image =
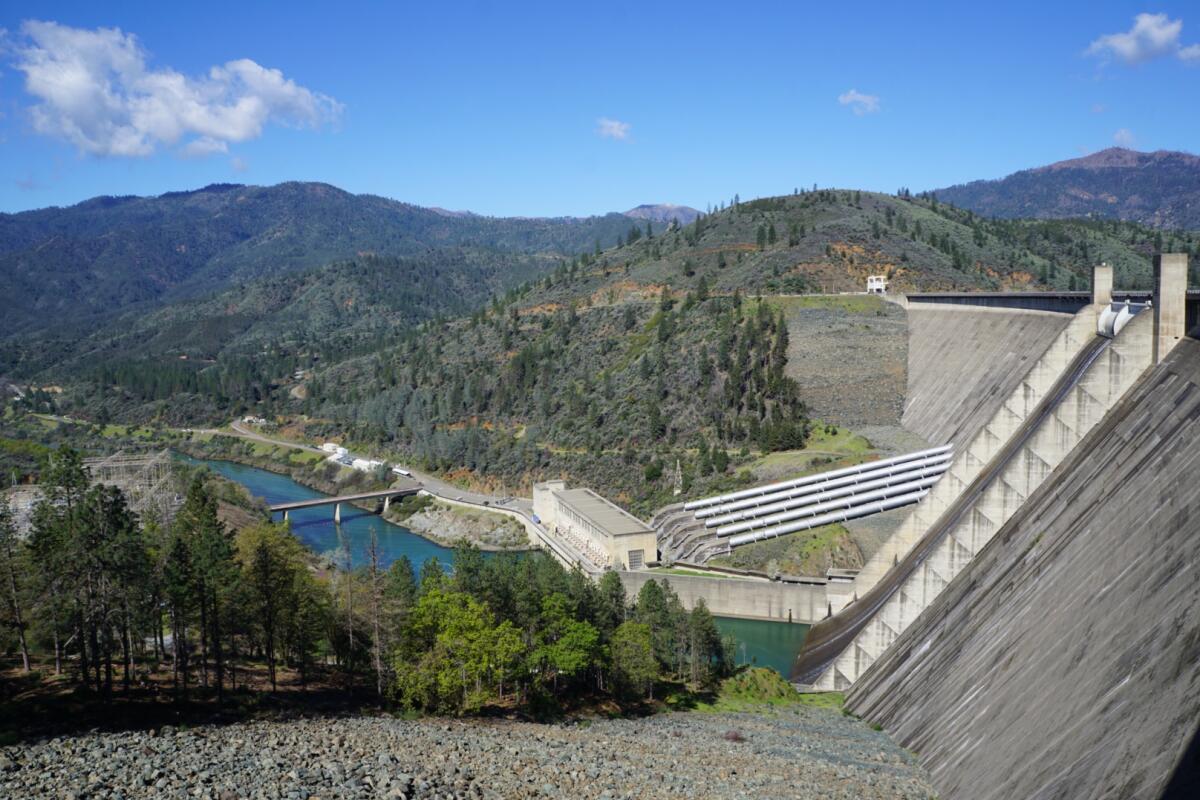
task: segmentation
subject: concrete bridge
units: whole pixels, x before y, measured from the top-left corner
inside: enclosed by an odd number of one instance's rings
[[[285,520],[289,518],[289,512],[293,510],[330,505],[334,505],[334,521],[340,523],[341,519],[341,504],[376,499],[383,499],[383,512],[388,510],[392,499],[418,494],[422,489],[415,484],[382,490],[332,497],[324,497],[307,500],[276,504],[269,507],[272,513],[282,513]]]

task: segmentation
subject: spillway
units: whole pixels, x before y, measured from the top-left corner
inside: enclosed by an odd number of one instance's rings
[[[792,676],[794,681],[805,684],[814,682],[851,643],[858,634],[949,532],[958,524],[1000,472],[1009,464],[1103,352],[1109,347],[1112,340],[1096,335],[1080,352],[1073,362],[1009,441],[905,557],[863,596],[840,613],[814,626],[797,660]]]
[[[1200,342],[1186,339],[1139,381],[912,625],[867,669],[847,695],[847,709],[882,727],[918,755],[946,800],[1001,800],[1005,798],[1195,798],[1200,730],[1200,475]]]

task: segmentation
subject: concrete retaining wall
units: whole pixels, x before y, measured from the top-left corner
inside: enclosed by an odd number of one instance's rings
[[[918,753],[943,798],[983,800],[1006,798],[1159,798],[1190,743],[1200,735],[1200,472],[1200,342],[1185,339],[1114,408],[881,659],[869,668],[847,696],[849,710],[885,727],[899,742]]]
[[[619,575],[629,598],[635,597],[645,583],[651,579],[667,581],[686,608],[692,608],[701,597],[714,615],[783,622],[811,623],[825,617],[827,611],[825,585],[821,583],[807,584],[791,584],[774,581],[682,575],[648,571],[620,571]]]

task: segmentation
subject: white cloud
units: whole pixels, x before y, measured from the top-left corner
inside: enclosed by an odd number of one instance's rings
[[[838,97],[839,104],[846,106],[850,106],[855,114],[860,116],[865,114],[878,112],[880,109],[880,99],[878,96],[861,93],[855,89],[851,89]]]
[[[249,169],[249,164],[243,158],[235,156],[230,160],[230,165],[233,171],[240,173],[245,172]]]
[[[602,117],[597,120],[597,132],[599,136],[606,138],[611,138],[619,140],[628,140],[631,129],[631,124],[606,117]]]
[[[200,158],[217,153],[228,153],[228,144],[224,141],[207,136],[204,136],[199,138],[191,140],[181,148],[180,153],[186,157],[195,158]]]
[[[1105,113],[1107,109],[1106,105],[1099,103],[1095,103],[1091,108],[1092,113],[1097,114]]]
[[[1134,135],[1128,128],[1121,128],[1114,133],[1113,140],[1118,146],[1125,147],[1131,147],[1137,142]]]
[[[29,110],[36,131],[68,140],[83,152],[101,156],[149,156],[161,146],[180,146],[181,155],[195,157],[227,152],[229,143],[258,138],[268,122],[313,128],[336,119],[344,107],[334,99],[299,86],[276,69],[265,68],[246,58],[210,68],[207,75],[191,78],[169,68],[150,68],[137,38],[116,28],[80,29],[43,21],[26,21],[21,28],[22,40],[12,48],[16,68],[25,74],[25,90],[39,101]]]
[[[1129,64],[1138,64],[1158,58],[1173,55],[1185,61],[1200,60],[1200,45],[1182,46],[1180,40],[1183,24],[1182,19],[1171,20],[1165,13],[1141,13],[1136,16],[1132,28],[1127,32],[1102,35],[1091,43],[1086,51],[1088,55],[1116,58]]]

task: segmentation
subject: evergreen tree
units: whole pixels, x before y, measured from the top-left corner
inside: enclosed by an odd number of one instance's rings
[[[617,628],[612,637],[611,648],[614,675],[619,686],[628,692],[638,695],[646,695],[653,699],[653,686],[658,672],[654,654],[653,642],[650,628],[647,624],[633,621],[626,621]]]
[[[0,495],[0,580],[4,584],[2,588],[8,610],[9,622],[17,638],[22,660],[22,668],[27,674],[30,670],[30,662],[26,634],[26,621],[24,595],[24,575],[27,568],[22,559],[23,547],[17,539],[15,522],[11,508],[6,498]]]

